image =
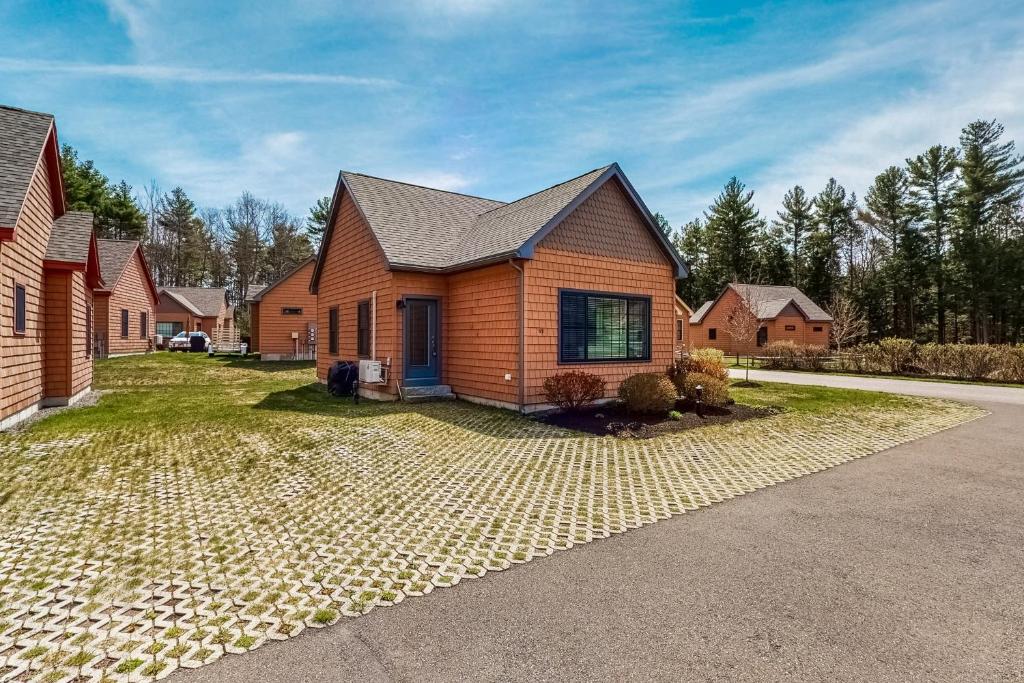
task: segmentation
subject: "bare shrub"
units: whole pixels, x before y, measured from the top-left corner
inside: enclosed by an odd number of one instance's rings
[[[788,340],[782,341],[775,341],[768,344],[762,349],[763,365],[766,369],[795,369],[799,352],[799,348],[795,342]]]
[[[605,382],[600,376],[581,371],[567,371],[550,376],[544,381],[543,388],[547,401],[566,411],[576,411],[598,399],[604,396]]]
[[[913,340],[890,337],[881,340],[878,344],[878,350],[884,371],[896,374],[901,374],[908,371],[912,366],[915,358],[917,345]]]

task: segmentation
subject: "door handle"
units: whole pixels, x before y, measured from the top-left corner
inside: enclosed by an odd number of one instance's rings
[[[432,336],[431,339],[431,354],[436,357],[437,353],[436,342],[436,337]]]

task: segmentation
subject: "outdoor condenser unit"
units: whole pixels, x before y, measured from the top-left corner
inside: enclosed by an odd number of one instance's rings
[[[380,384],[385,382],[384,373],[381,362],[373,360],[359,360],[359,380],[361,384]]]

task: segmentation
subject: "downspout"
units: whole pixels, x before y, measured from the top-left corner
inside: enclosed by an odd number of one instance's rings
[[[514,260],[510,258],[507,263],[519,273],[519,284],[517,301],[518,311],[519,333],[518,386],[518,395],[519,411],[525,415],[525,372],[526,368],[525,345],[525,270],[516,264]]]
[[[370,317],[371,315],[370,328],[371,337],[370,344],[370,360],[377,360],[376,351],[376,325],[377,303],[377,291],[373,289],[371,296],[371,304]]]

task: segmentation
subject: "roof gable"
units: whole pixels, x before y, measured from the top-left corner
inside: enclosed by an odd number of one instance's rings
[[[154,282],[147,262],[139,242],[135,240],[125,240],[97,239],[98,254],[101,274],[108,291],[112,291],[118,284],[122,276],[133,258],[138,258],[139,267],[143,274],[151,298],[155,303],[159,298],[159,292]]]
[[[223,288],[179,287],[164,287],[159,290],[161,294],[165,293],[193,314],[202,317],[218,317],[228,307],[227,298],[227,290]]]
[[[616,178],[680,276],[686,276],[686,266],[655,224],[649,211],[617,165],[611,164],[507,204],[499,201],[427,188],[343,171],[339,174],[327,227],[321,243],[310,288],[316,291],[343,196],[347,193],[366,222],[391,269],[454,272],[511,258],[532,258],[534,249],[543,238],[608,180]]]
[[[276,281],[269,285],[263,286],[246,300],[250,302],[258,302],[262,300],[264,296],[280,285],[299,273],[305,268],[316,261],[316,256],[306,259]]]
[[[0,105],[0,229],[6,233],[0,237],[11,238],[16,227],[30,186],[41,159],[47,163],[50,174],[51,198],[53,202],[54,216],[59,218],[65,211],[65,206],[54,117],[49,114],[34,112]]]

